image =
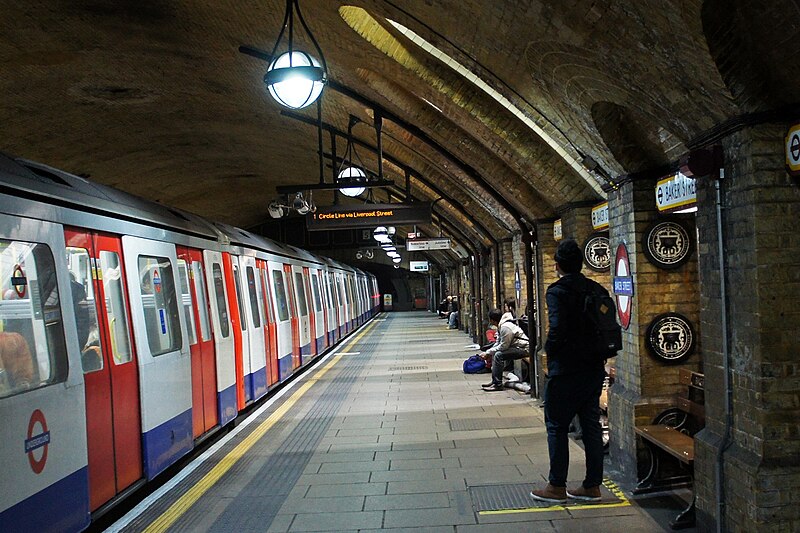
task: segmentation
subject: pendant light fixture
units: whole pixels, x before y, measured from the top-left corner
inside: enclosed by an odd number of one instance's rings
[[[320,95],[327,80],[327,66],[322,51],[307,25],[299,8],[298,0],[286,0],[286,10],[281,30],[270,55],[273,59],[264,78],[264,82],[267,86],[272,97],[283,106],[294,109],[303,108],[313,103]],[[295,9],[299,21],[319,55],[319,60],[304,51],[294,49],[294,15]],[[276,56],[276,52],[288,27],[288,50],[280,55]]]
[[[352,186],[340,188],[339,192],[349,197],[356,197],[360,195],[365,191],[365,187],[359,185],[367,181],[366,174],[363,169],[363,163],[355,150],[352,135],[352,127],[360,121],[357,117],[350,115],[347,138],[347,144],[344,155],[341,162],[337,176],[337,183],[347,184]],[[354,159],[358,161],[359,165],[355,165]]]

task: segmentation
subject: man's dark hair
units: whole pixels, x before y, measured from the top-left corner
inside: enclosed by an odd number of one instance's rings
[[[496,309],[492,309],[489,313],[489,319],[492,321],[499,322],[503,314],[503,312],[499,309],[494,308]]]
[[[566,273],[576,273],[581,271],[583,264],[583,255],[581,250],[575,240],[571,239],[567,239],[560,242],[556,250],[554,258],[559,265],[562,271]]]

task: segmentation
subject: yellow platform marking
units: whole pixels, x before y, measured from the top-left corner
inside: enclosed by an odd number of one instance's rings
[[[478,511],[478,515],[492,515],[541,512],[552,511],[560,511],[605,508],[614,508],[630,506],[631,504],[619,487],[612,481],[608,479],[604,479],[603,484],[614,496],[621,500],[617,502],[602,503],[602,502],[571,505],[554,505],[543,507],[535,507],[520,509],[512,509],[490,510]]]
[[[297,390],[276,410],[233,449],[200,480],[167,509],[164,513],[150,524],[144,531],[148,533],[157,533],[164,532],[195,504],[203,495],[215,485],[226,472],[235,465],[237,461],[244,457],[252,446],[291,409],[294,404],[342,358],[345,353],[339,353],[327,364]],[[347,353],[365,335],[376,325],[375,320],[354,337],[343,351]]]

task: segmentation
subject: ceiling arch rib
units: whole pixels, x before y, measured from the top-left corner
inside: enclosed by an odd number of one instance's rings
[[[477,84],[479,79],[451,58],[444,57],[442,53],[431,55],[432,46],[423,47],[419,37],[405,27],[404,34],[414,49],[408,48],[363,9],[346,6],[339,9],[342,17],[355,31],[371,44],[446,96],[502,139],[506,139],[533,160],[553,160],[549,165],[559,170],[542,177],[544,182],[537,185],[543,195],[553,194],[550,204],[559,205],[602,195],[601,183],[557,143],[549,144],[542,135],[553,141],[538,125],[505,98],[493,98],[500,93],[485,93]],[[393,24],[396,31],[399,25],[387,20],[386,25]],[[559,180],[560,184],[546,183],[555,179]],[[422,57],[416,57],[421,53],[426,55]]]

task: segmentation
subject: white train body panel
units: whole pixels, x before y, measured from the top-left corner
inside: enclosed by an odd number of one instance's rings
[[[236,417],[236,386],[234,341],[228,306],[227,288],[224,278],[224,269],[221,252],[206,250],[203,252],[205,264],[213,331],[216,359],[217,387],[220,424],[223,425]]]

